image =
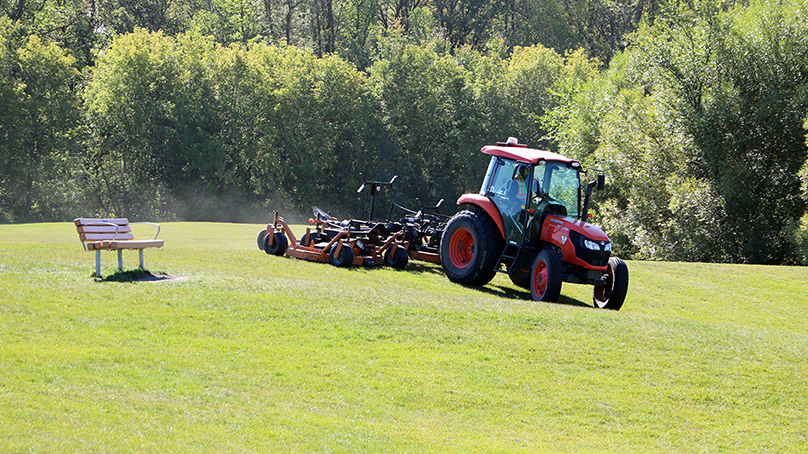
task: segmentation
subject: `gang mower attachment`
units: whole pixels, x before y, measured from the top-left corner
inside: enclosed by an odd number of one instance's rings
[[[383,258],[388,266],[399,267],[406,267],[406,258],[402,264],[397,259],[400,255],[397,241],[403,237],[403,233],[391,234],[383,223],[375,223],[353,220],[337,221],[314,206],[314,217],[309,221],[314,227],[308,227],[305,234],[298,240],[284,219],[276,212],[272,223],[268,224],[266,229],[261,231],[258,236],[259,247],[268,254],[281,256],[285,254],[294,258],[331,264],[338,267],[346,267],[354,265],[376,266],[381,264]]]
[[[404,236],[404,232],[390,232],[386,222],[377,222],[373,220],[376,196],[384,187],[391,189],[398,176],[394,176],[389,182],[371,181],[364,181],[357,192],[362,192],[366,186],[370,186],[371,196],[370,214],[367,221],[354,219],[340,221],[318,207],[313,206],[313,218],[308,220],[313,226],[306,229],[306,233],[298,240],[282,217],[276,212],[272,223],[268,224],[266,229],[261,231],[258,236],[258,246],[268,254],[288,256],[305,260],[320,262],[328,262],[337,267],[345,267],[355,265],[374,266],[383,264],[396,268],[405,268],[409,258],[406,249],[399,246]]]

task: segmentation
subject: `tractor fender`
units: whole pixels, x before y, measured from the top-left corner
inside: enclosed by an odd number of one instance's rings
[[[480,194],[463,194],[457,201],[457,205],[466,204],[477,206],[488,214],[496,224],[503,238],[505,238],[504,229],[504,225],[499,210],[489,198]]]

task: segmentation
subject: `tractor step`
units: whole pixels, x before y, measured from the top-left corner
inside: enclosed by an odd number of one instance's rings
[[[495,267],[496,272],[505,274],[509,274],[509,269],[502,270],[501,267],[505,259],[510,259],[514,264],[519,254],[519,248],[506,244],[506,245]],[[508,253],[510,247],[516,250],[516,255],[509,255]]]

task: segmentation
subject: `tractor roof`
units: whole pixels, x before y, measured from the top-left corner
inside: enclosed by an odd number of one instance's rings
[[[536,164],[541,160],[562,162],[568,164],[573,163],[578,161],[550,151],[528,148],[522,144],[510,145],[499,143],[495,146],[485,146],[480,150],[484,153],[495,156],[507,158],[527,163]]]

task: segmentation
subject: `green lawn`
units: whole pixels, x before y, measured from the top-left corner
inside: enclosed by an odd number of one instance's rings
[[[343,268],[267,255],[255,247],[259,224],[163,223],[164,249],[145,251],[148,269],[187,278],[179,281],[152,283],[98,282],[94,277],[94,253],[83,251],[72,223],[0,226],[0,452],[363,452],[717,452],[792,453],[808,451],[808,268],[645,262],[627,262],[631,273],[628,299],[620,312],[592,309],[590,287],[565,284],[560,304],[535,303],[502,274],[482,290],[449,283],[438,266],[412,261],[403,272],[384,268]],[[103,275],[115,273],[116,253],[101,253]],[[138,254],[124,252],[124,265],[135,268]],[[148,235],[149,226],[137,226],[136,235]]]

